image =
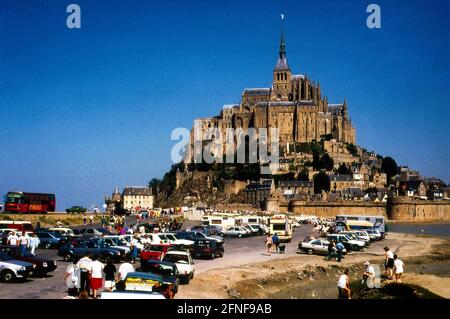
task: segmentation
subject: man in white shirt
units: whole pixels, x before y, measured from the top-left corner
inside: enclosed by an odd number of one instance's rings
[[[351,299],[351,292],[348,286],[349,286],[349,276],[348,278],[349,268],[345,269],[344,274],[341,275],[338,281],[338,285],[339,299]]]
[[[90,273],[91,277],[90,284],[93,291],[93,295],[94,299],[96,299],[98,290],[103,287],[103,273],[104,265],[99,261],[98,261],[97,257],[93,257],[93,261],[90,264],[90,269],[91,269]]]
[[[17,246],[19,244],[18,237],[15,232],[11,232],[9,236],[8,237],[7,241],[8,245],[15,246]]]
[[[363,275],[363,279],[366,284],[368,288],[374,288],[375,269],[374,268],[370,263],[371,262],[366,261],[364,264],[365,268],[365,271]]]
[[[133,265],[127,262],[125,262],[121,264],[118,271],[119,280],[125,280],[126,277],[128,273],[133,272],[134,272],[134,268]]]
[[[404,271],[404,262],[399,259],[398,259],[397,255],[394,255],[394,270],[396,282],[401,283],[401,278]]]
[[[30,248],[30,252],[34,257],[35,255],[35,251],[38,247],[40,243],[40,241],[36,234],[32,234],[30,238],[30,245],[29,243]]]
[[[89,258],[90,254],[89,252],[86,252],[85,256],[78,261],[77,265],[76,265],[79,270],[80,274],[80,279],[79,277],[80,282],[79,287],[80,285],[80,291],[86,290],[88,293],[90,289],[89,284],[89,274],[91,270],[91,266],[92,260]]]
[[[27,232],[23,231],[21,236],[18,239],[20,247],[20,250],[21,256],[25,256],[26,254],[27,248],[29,245],[29,238],[26,233]]]

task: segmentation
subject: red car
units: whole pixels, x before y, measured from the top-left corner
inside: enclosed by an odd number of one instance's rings
[[[158,260],[158,261],[162,260],[164,256],[167,252],[170,246],[172,245],[168,244],[149,244],[151,245],[146,245],[142,251],[141,250],[140,257],[141,261],[152,260]]]

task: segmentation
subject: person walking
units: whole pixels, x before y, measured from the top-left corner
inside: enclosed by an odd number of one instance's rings
[[[91,264],[90,265],[90,285],[93,292],[93,298],[97,300],[97,294],[99,289],[102,288],[103,284],[103,276],[104,264],[99,261],[97,256],[95,256],[91,259],[93,260]]]
[[[279,251],[280,241],[278,236],[275,232],[273,236],[272,235],[272,239],[273,245],[275,246],[275,250],[277,254]]]
[[[93,223],[94,217],[92,213],[89,217],[90,222],[91,226]]]
[[[128,273],[133,272],[134,272],[134,268],[132,264],[128,262],[125,262],[121,264],[118,271],[118,277],[119,281],[123,281],[125,280]]]
[[[29,245],[29,238],[26,233],[27,232],[23,231],[21,236],[18,239],[20,247],[20,252],[21,256],[25,256],[27,251],[27,249]]]
[[[343,244],[340,242],[336,244],[337,254],[337,261],[340,262],[341,262],[343,256],[343,252],[345,248]]]
[[[80,280],[79,287],[80,291],[84,290],[88,291],[90,290],[89,281],[89,274],[91,270],[91,266],[92,260],[90,257],[90,253],[86,252],[83,258],[80,259],[76,265],[79,270],[80,274],[79,279]]]
[[[85,212],[83,215],[83,225],[86,225],[87,221],[87,217]]]
[[[30,242],[29,247],[30,245],[30,251],[31,255],[35,256],[35,252],[38,247],[40,243],[40,241],[36,234],[32,234],[30,238]]]
[[[110,291],[114,288],[115,285],[116,275],[117,270],[112,260],[110,258],[107,262],[106,266],[104,267],[105,279],[105,290]]]
[[[74,259],[72,264],[69,264],[66,268],[65,276],[64,276],[67,288],[68,288],[68,295],[72,297],[76,297],[78,295],[79,283],[79,270],[77,267],[77,263],[76,259]]]
[[[401,278],[403,274],[404,270],[404,265],[403,261],[400,260],[396,254],[394,256],[394,266],[395,280],[397,283],[401,283]]]
[[[349,287],[349,275],[348,277],[349,270],[350,269],[346,268],[343,274],[339,277],[338,284],[338,294],[339,292],[338,298],[341,299],[351,299],[351,291]]]
[[[266,241],[267,250],[268,254],[271,254],[271,250],[273,243],[272,238],[270,234],[267,234]]]
[[[394,259],[394,255],[392,251],[391,251],[388,246],[384,247],[385,255],[385,275],[389,278],[387,279],[392,279],[393,275]]]

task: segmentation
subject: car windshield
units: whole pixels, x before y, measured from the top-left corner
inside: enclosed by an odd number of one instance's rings
[[[175,254],[167,254],[163,259],[163,261],[175,263],[183,263],[187,264],[189,263],[189,259],[187,255]]]
[[[353,239],[349,236],[347,235],[343,237],[347,239],[347,240],[351,240]]]
[[[147,271],[153,273],[153,274],[166,275],[172,276],[176,274],[175,273],[174,270],[172,266],[168,265],[153,263],[146,263],[144,267],[145,271]]]

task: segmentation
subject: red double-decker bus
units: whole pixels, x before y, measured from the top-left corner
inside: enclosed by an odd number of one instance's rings
[[[56,206],[56,199],[55,194],[25,193],[27,192],[8,192],[5,198],[5,206],[4,208],[5,212],[16,213],[40,213],[55,212]]]

